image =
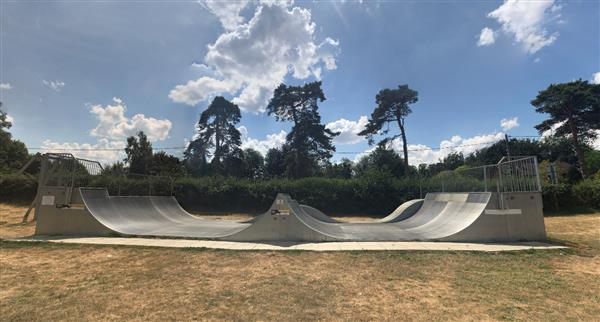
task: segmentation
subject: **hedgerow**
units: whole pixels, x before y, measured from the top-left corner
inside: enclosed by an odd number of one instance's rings
[[[76,186],[106,187],[111,195],[174,195],[186,209],[193,211],[239,211],[260,212],[268,209],[278,192],[287,193],[301,203],[310,205],[328,213],[359,214],[379,215],[389,213],[400,204],[411,199],[419,198],[429,192],[450,191],[483,191],[482,182],[471,177],[463,176],[458,173],[447,171],[430,178],[407,177],[396,178],[380,171],[349,179],[320,178],[253,180],[228,177],[184,177],[173,179],[166,177],[156,177],[134,178],[123,176],[105,176],[75,178]],[[572,186],[567,184],[543,185],[544,208],[548,210],[558,210],[566,207],[579,206],[600,208],[600,177],[596,176]],[[21,201],[32,200],[36,192],[37,178],[27,175],[5,177],[4,183],[0,185],[0,201]]]

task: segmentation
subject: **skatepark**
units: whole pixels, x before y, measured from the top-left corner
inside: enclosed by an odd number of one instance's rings
[[[511,182],[509,186],[497,183],[495,187],[487,188],[490,183],[486,177],[485,192],[429,192],[422,199],[408,200],[387,216],[372,222],[340,222],[308,205],[303,205],[284,192],[277,194],[270,208],[252,219],[241,221],[202,219],[185,211],[174,196],[110,196],[106,188],[76,187],[71,179],[74,175],[74,169],[93,169],[101,166],[93,161],[78,159],[70,155],[47,154],[41,157],[42,163],[38,193],[32,205],[35,210],[36,236],[116,236],[182,238],[245,242],[333,242],[420,241],[494,243],[506,242],[541,241],[546,239],[537,169],[535,157],[521,157],[494,165],[499,174],[503,170],[511,175],[497,175],[497,181]],[[92,175],[95,171],[86,171],[87,175]]]

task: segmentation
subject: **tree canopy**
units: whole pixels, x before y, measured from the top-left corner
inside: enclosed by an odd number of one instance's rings
[[[20,169],[27,161],[29,157],[28,151],[24,143],[18,140],[12,139],[12,135],[8,130],[12,127],[12,123],[8,119],[7,113],[2,110],[2,104],[0,101],[0,173],[14,171]]]
[[[240,121],[241,115],[239,107],[221,96],[216,96],[206,110],[201,113],[197,128],[197,136],[190,144],[187,149],[185,154],[188,165],[193,164],[199,166],[203,166],[210,155],[212,154],[211,164],[217,173],[227,174],[228,170],[233,170],[229,167],[240,162],[241,158],[241,135],[236,126]]]
[[[149,174],[151,169],[153,154],[152,145],[143,131],[139,131],[136,136],[127,137],[127,145],[125,149],[126,157],[124,160],[129,166],[129,173],[138,174]]]
[[[364,130],[358,134],[367,137],[370,145],[375,144],[375,136],[380,135],[385,136],[378,144],[383,147],[387,147],[387,144],[400,137],[402,139],[405,167],[408,168],[408,153],[405,123],[405,119],[412,111],[410,104],[415,104],[418,100],[418,92],[414,90],[410,89],[408,85],[401,85],[396,89],[382,89],[376,96],[376,106]],[[391,136],[386,136],[389,133],[389,126],[383,130],[384,126],[394,122],[397,124],[401,133]]]
[[[576,152],[582,175],[585,177],[587,173],[585,161],[585,154],[583,146],[588,141],[597,137],[596,130],[600,130],[600,85],[596,84],[590,84],[586,81],[579,80],[560,84],[552,84],[544,90],[540,91],[536,97],[531,102],[537,113],[548,114],[548,118],[534,127],[541,133],[552,130],[555,136],[569,136]]]
[[[335,148],[331,139],[340,134],[329,130],[321,122],[321,118],[318,112],[318,102],[324,101],[325,97],[321,88],[321,82],[313,82],[299,86],[289,86],[282,84],[275,90],[274,94],[267,107],[268,115],[274,114],[277,121],[292,121],[294,125],[286,138],[286,173],[288,177],[298,178],[313,175],[318,164],[331,158]]]

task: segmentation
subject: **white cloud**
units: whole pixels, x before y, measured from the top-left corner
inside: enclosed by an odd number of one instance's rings
[[[286,141],[286,137],[287,133],[283,130],[277,133],[268,134],[265,140],[259,140],[249,137],[247,128],[244,126],[240,126],[238,129],[241,133],[242,144],[240,148],[245,149],[250,148],[258,151],[264,156],[266,156],[267,151],[272,148],[280,148]]]
[[[596,130],[596,139],[591,142],[592,147],[596,150],[600,150],[600,130]]]
[[[232,30],[244,22],[244,18],[240,16],[241,10],[245,8],[248,3],[248,0],[224,1],[212,1],[198,1],[202,5],[219,19],[223,27],[227,30]]]
[[[363,130],[368,122],[368,118],[365,116],[361,116],[358,121],[352,121],[344,119],[343,118],[333,122],[327,124],[326,128],[331,130],[335,132],[340,132],[340,135],[334,137],[333,142],[336,144],[355,144],[361,142],[365,138],[357,134]]]
[[[51,81],[43,80],[42,83],[46,86],[57,92],[61,91],[61,89],[65,87],[66,84],[62,81],[57,80],[55,81]]]
[[[125,158],[124,149],[126,145],[125,141],[111,141],[102,137],[96,144],[82,143],[60,143],[49,140],[43,141],[42,148],[43,152],[64,152],[73,154],[76,157],[97,161],[103,164],[112,163]]]
[[[0,83],[0,90],[8,90],[12,89],[12,87],[10,83]]]
[[[9,122],[14,125],[14,118],[11,116],[7,114],[6,117],[6,121]]]
[[[557,129],[564,124],[564,121],[555,124],[551,126],[551,128],[547,130],[542,132],[541,135],[542,140],[544,140],[553,137]],[[592,141],[590,143],[593,149],[600,150],[600,130],[596,130],[595,132],[597,137]],[[568,138],[571,135],[567,135]]]
[[[143,114],[136,114],[130,119],[125,116],[126,106],[121,99],[115,97],[113,100],[114,104],[103,107],[102,105],[95,105],[90,108],[90,112],[96,116],[99,121],[98,125],[90,132],[92,136],[107,138],[113,140],[119,140],[134,135],[139,131],[143,131],[151,141],[164,140],[168,137],[172,124],[168,119],[161,120],[150,117],[147,117]]]
[[[486,27],[481,30],[481,31],[478,42],[477,41],[477,46],[486,46],[491,45],[495,43],[495,32],[491,29],[487,27]]]
[[[591,83],[596,84],[600,84],[600,72],[597,72],[592,75]]]
[[[514,117],[510,119],[503,118],[500,122],[500,124],[503,130],[506,131],[515,128],[519,126],[518,119],[518,117]]]
[[[555,5],[553,0],[545,1],[511,0],[506,0],[502,5],[495,10],[489,13],[488,17],[497,20],[501,25],[501,30],[505,33],[513,36],[515,41],[523,46],[527,53],[532,54],[553,43],[558,37],[558,32],[550,33],[546,30],[546,25],[550,22],[560,17],[561,6]]]
[[[558,128],[564,124],[564,121],[558,123],[556,123],[550,127],[551,128],[547,130],[542,132],[541,135],[542,139],[545,139],[554,136],[555,132]]]
[[[112,105],[92,105],[89,112],[97,117],[98,121],[98,125],[90,131],[90,136],[98,138],[96,143],[83,143],[71,142],[61,143],[50,140],[45,140],[42,146],[43,152],[66,152],[71,153],[77,157],[95,160],[105,163],[111,163],[123,159],[123,150],[126,145],[126,137],[134,135],[139,131],[144,131],[150,141],[154,142],[164,140],[168,137],[172,124],[168,119],[161,120],[150,117],[147,117],[143,114],[137,114],[130,118],[125,117],[126,106],[122,100],[115,97]]]
[[[226,10],[221,7],[215,8],[212,3],[204,5],[218,17],[226,30],[215,42],[209,45],[203,63],[203,76],[195,80],[191,80],[182,85],[177,85],[168,96],[175,102],[195,105],[213,96],[227,93],[234,96],[232,101],[245,111],[256,113],[263,112],[274,89],[289,75],[297,79],[320,78],[323,69],[330,70],[337,68],[335,58],[339,45],[337,41],[327,37],[320,43],[315,43],[315,24],[312,20],[310,10],[298,7],[292,7],[285,3],[259,4],[250,20],[246,23],[239,15],[241,4],[231,11]]]
[[[462,152],[465,156],[483,148],[490,146],[496,142],[504,139],[504,132],[479,135],[468,138],[463,138],[458,135],[453,135],[450,139],[442,140],[438,147],[433,148],[423,144],[408,144],[408,151],[409,164],[416,166],[420,164],[427,164],[436,163],[451,153],[456,152]],[[402,139],[396,139],[389,146],[400,155],[403,156]],[[358,161],[363,156],[368,154],[375,149],[371,148],[356,156],[355,161]]]

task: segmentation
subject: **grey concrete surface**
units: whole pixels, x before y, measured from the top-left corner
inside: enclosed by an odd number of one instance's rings
[[[505,242],[527,240],[545,240],[545,232],[541,215],[541,204],[536,203],[540,197],[533,193],[510,197],[511,207],[522,207],[521,215],[514,215],[512,211],[506,214],[486,215],[485,209],[494,209],[496,200],[491,193],[428,193],[424,200],[409,202],[380,222],[364,223],[339,223],[314,208],[300,205],[287,194],[278,194],[270,210],[250,221],[243,222],[206,220],[194,216],[183,210],[173,197],[119,197],[109,196],[105,189],[80,188],[80,197],[86,207],[80,211],[71,213],[51,206],[41,209],[38,234],[104,236],[117,233],[132,236],[148,236],[209,239],[235,241],[295,241],[312,242],[335,241],[416,241]]]
[[[201,248],[235,250],[264,250],[285,251],[289,250],[324,251],[359,251],[363,250],[396,251],[460,251],[493,252],[564,249],[569,247],[537,242],[527,242],[504,244],[476,243],[436,242],[339,242],[317,243],[300,243],[288,242],[270,243],[238,242],[182,239],[136,238],[104,237],[72,237],[68,238],[46,237],[23,239],[11,239],[11,241],[27,242],[31,241],[72,244],[113,245],[179,248]]]

